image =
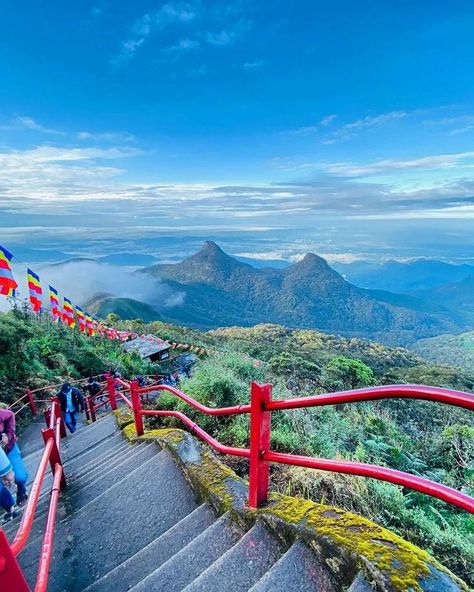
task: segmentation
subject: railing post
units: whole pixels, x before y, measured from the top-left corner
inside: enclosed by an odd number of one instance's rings
[[[263,453],[269,450],[270,446],[271,426],[271,412],[264,410],[265,404],[271,400],[272,392],[272,387],[269,383],[261,385],[257,383],[252,383],[251,388],[250,444],[249,471],[249,495],[248,504],[250,508],[257,508],[264,504],[268,498],[269,472],[269,463],[263,459]]]
[[[94,406],[93,398],[90,395],[86,397],[87,407],[88,407],[91,421],[94,422],[96,421],[96,416]]]
[[[117,405],[115,387],[115,381],[113,377],[109,374],[106,375],[107,387],[109,398],[111,409],[113,411],[117,409]]]
[[[137,381],[132,381],[130,384],[131,397],[134,416],[136,433],[137,437],[142,436],[144,432],[143,418],[141,414],[141,405],[140,394],[138,391],[138,386],[139,386]]]
[[[52,404],[56,403],[56,418],[60,418],[61,419],[60,426],[60,434],[61,438],[63,438],[67,436],[67,434],[63,415],[59,399],[57,396],[53,396],[51,400],[52,400]]]
[[[59,450],[57,446],[54,431],[51,427],[47,429],[42,429],[43,440],[46,446],[46,444],[50,438],[53,442],[49,459],[50,464],[52,472],[54,478],[55,472],[55,465],[58,464],[63,466],[61,459]],[[61,489],[65,489],[66,485],[67,485],[63,469],[61,480]]]
[[[46,408],[45,410],[44,408],[43,414],[47,428],[49,428],[50,421],[51,417],[51,410],[50,408]]]
[[[28,398],[29,403],[31,412],[35,417],[38,413],[37,408],[31,390],[27,389],[26,394]]]
[[[11,549],[5,534],[1,528],[0,530],[0,588],[2,591],[27,592],[31,591],[28,585],[17,561]]]

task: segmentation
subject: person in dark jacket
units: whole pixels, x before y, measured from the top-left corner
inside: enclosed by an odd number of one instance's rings
[[[72,434],[76,431],[76,413],[84,411],[84,398],[80,390],[66,382],[63,385],[57,396],[59,400],[65,423]]]
[[[100,384],[95,378],[91,376],[88,380],[88,383],[85,388],[89,393],[90,397],[95,397],[97,396],[101,389],[101,385]],[[103,396],[97,397],[97,401],[102,401],[104,397],[105,396]]]
[[[28,498],[26,487],[26,483],[28,479],[28,474],[24,466],[20,449],[17,443],[15,414],[10,409],[0,409],[0,444],[12,466],[12,469],[15,475],[15,482],[17,486],[17,491],[16,504],[20,506],[24,505]],[[0,503],[7,511],[6,503],[4,503],[8,497],[8,491],[3,484],[0,484]]]

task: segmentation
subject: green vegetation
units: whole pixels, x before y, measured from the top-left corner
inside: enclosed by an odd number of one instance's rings
[[[48,315],[40,319],[32,317],[28,310],[17,307],[13,311],[0,315],[0,401],[8,403],[13,401],[23,394],[25,387],[36,388],[53,383],[57,383],[66,378],[79,378],[100,373],[110,368],[115,368],[125,375],[130,375],[148,370],[139,357],[124,354],[119,343],[113,342],[103,339],[91,339],[62,325],[53,324]]]
[[[472,391],[474,387],[474,375],[454,368],[429,364],[402,348],[389,348],[362,339],[344,339],[308,330],[292,330],[276,325],[219,329],[206,333],[159,322],[147,324],[137,320],[119,322],[118,327],[157,335],[162,338],[224,352],[202,358],[191,377],[182,381],[180,388],[208,406],[224,406],[245,403],[249,401],[249,383],[253,380],[270,382],[274,385],[273,396],[278,399],[371,385],[410,382],[436,385]],[[450,407],[418,401],[395,400],[274,413],[271,448],[281,451],[380,464],[439,481],[474,495],[474,426],[472,414]],[[425,549],[470,584],[474,584],[474,524],[470,515],[426,496],[378,481],[292,467],[273,466],[271,480],[274,491],[325,502],[366,516]],[[68,377],[80,377],[116,366],[126,377],[154,370],[134,355],[124,355],[119,343],[101,339],[91,339],[46,319],[38,320],[20,309],[0,315],[0,401],[11,401],[27,386],[36,387]],[[223,443],[238,446],[248,446],[248,416],[237,416],[217,418],[204,416],[170,395],[162,395],[158,402],[160,408],[180,409]],[[181,426],[173,419],[148,421],[151,428]],[[225,458],[244,477],[247,461]],[[263,362],[256,368],[253,358]]]
[[[474,332],[468,332],[457,335],[451,335],[447,334],[427,339],[420,340],[414,343],[411,348],[415,353],[435,363],[446,364],[453,366],[465,368],[474,373]]]
[[[249,380],[269,381],[274,385],[274,398],[292,397],[377,384],[413,382],[473,391],[474,375],[451,368],[429,365],[401,348],[391,349],[364,340],[344,339],[311,331],[295,331],[272,325],[261,325],[256,327],[221,329],[205,334],[205,339],[212,339],[219,349],[240,350],[268,363],[256,369],[251,361],[233,353],[207,358],[181,386],[184,391],[209,406],[232,405],[249,402]],[[274,413],[271,448],[281,451],[384,465],[444,483],[474,495],[474,424],[472,415],[466,411],[422,401],[395,400],[351,405]],[[415,492],[378,481],[292,467],[273,466],[271,480],[275,491],[332,504],[364,515],[429,551],[444,564],[472,585],[474,581],[474,524],[471,516],[442,502]],[[204,416],[169,394],[159,400],[159,408],[180,409],[221,441],[234,446],[248,446],[248,417],[217,418]],[[246,474],[247,464],[241,460],[223,459],[242,475]],[[151,427],[181,425],[173,419],[148,422]]]

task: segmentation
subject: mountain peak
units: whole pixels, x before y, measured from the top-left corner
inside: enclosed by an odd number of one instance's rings
[[[299,261],[294,265],[299,268],[311,269],[317,271],[329,270],[333,271],[329,266],[325,259],[315,254],[315,253],[310,252],[305,254],[305,256]]]
[[[213,241],[205,241],[203,245],[197,254],[227,254]]]

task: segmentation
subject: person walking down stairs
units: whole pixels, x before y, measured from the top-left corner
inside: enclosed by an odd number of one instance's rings
[[[0,409],[0,439],[1,447],[12,466],[14,472],[17,489],[16,505],[21,506],[25,504],[28,498],[26,486],[28,479],[28,474],[24,466],[20,449],[17,442],[15,414],[11,410],[5,409]],[[4,490],[6,489],[4,485],[0,485],[0,496],[8,497]]]
[[[11,463],[3,449],[0,448],[0,506],[5,510],[5,514],[1,522],[2,523],[14,518],[16,514],[14,498],[10,492],[9,489],[13,484],[15,480],[15,475]]]
[[[81,392],[77,387],[73,387],[67,382],[62,385],[60,392],[57,394],[65,423],[72,434],[76,431],[76,413],[84,411],[84,398]]]

